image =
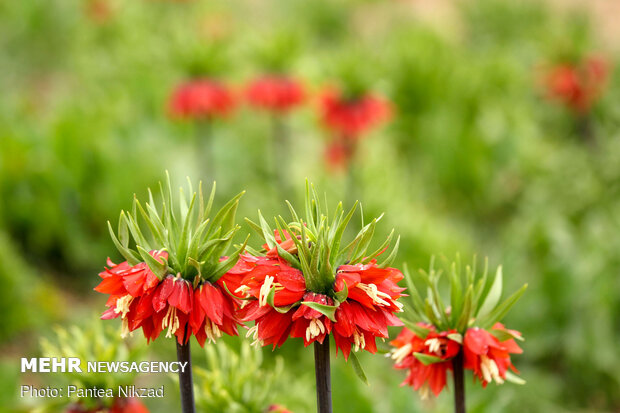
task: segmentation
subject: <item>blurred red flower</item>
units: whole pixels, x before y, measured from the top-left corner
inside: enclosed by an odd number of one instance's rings
[[[545,80],[548,93],[550,98],[559,100],[572,110],[578,113],[584,113],[589,111],[602,92],[610,71],[609,63],[604,59],[597,57],[591,57],[578,64],[563,64],[553,67],[548,73]]]
[[[461,347],[459,343],[450,339],[448,334],[456,334],[455,330],[437,333],[433,326],[418,322],[419,326],[429,330],[428,335],[423,339],[407,328],[403,328],[396,338],[389,343],[396,348],[392,352],[392,358],[395,362],[395,369],[408,369],[408,375],[401,385],[409,385],[415,390],[420,390],[422,399],[427,399],[430,390],[437,397],[446,385],[446,375],[448,370],[452,370],[452,359],[457,355]],[[419,353],[430,356],[440,358],[442,361],[426,365],[417,358],[413,353]]]
[[[285,113],[302,104],[305,100],[305,93],[303,85],[294,79],[285,76],[275,75],[266,75],[255,79],[248,84],[246,91],[246,97],[249,103],[256,108],[270,111],[276,113]]]
[[[201,119],[207,119],[227,116],[233,111],[236,105],[235,97],[230,89],[220,82],[206,78],[201,78],[188,81],[179,85],[172,93],[169,100],[169,111],[173,117],[192,119],[196,120]]]
[[[367,132],[371,129],[388,120],[391,114],[391,108],[389,102],[371,93],[367,93],[355,99],[346,99],[341,93],[334,89],[328,88],[322,93],[321,98],[320,114],[322,122],[326,128],[334,133],[339,137],[349,139],[358,139],[362,134]]]
[[[511,362],[510,358],[510,354],[518,354],[522,353],[522,349],[517,345],[514,339],[509,339],[505,341],[501,341],[488,331],[476,327],[467,330],[464,339],[464,368],[472,370],[474,374],[482,383],[484,388],[489,382],[494,381],[499,384],[503,383],[506,377],[506,373],[509,368],[518,374],[518,372]],[[521,337],[520,333],[513,330],[506,330],[501,323],[496,323],[491,330],[508,332],[511,336]]]
[[[122,320],[122,337],[141,327],[148,342],[157,339],[163,330],[167,330],[166,337],[175,336],[180,344],[187,343],[191,335],[195,335],[201,347],[206,340],[213,341],[224,333],[236,336],[238,322],[234,315],[234,304],[229,295],[224,291],[223,277],[214,284],[205,282],[194,288],[192,284],[179,276],[168,275],[163,280],[159,280],[144,262],[131,266],[126,261],[117,265],[108,260],[109,267],[99,274],[103,281],[94,290],[110,295],[106,305],[108,309],[102,315],[101,319],[112,319],[120,316]],[[168,257],[167,252],[151,251],[151,255],[157,259]]]

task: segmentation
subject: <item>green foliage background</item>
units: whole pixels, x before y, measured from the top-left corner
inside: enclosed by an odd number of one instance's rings
[[[105,300],[91,290],[108,255],[118,260],[104,222],[130,206],[134,191],[141,197],[169,171],[179,185],[187,174],[195,181],[217,179],[220,201],[246,189],[238,216],[255,217],[257,207],[269,215],[284,211],[284,197],[300,200],[305,176],[335,201],[345,195],[346,177],[328,172],[322,158],[326,132],[318,125],[315,99],[289,117],[293,151],[286,163],[274,158],[270,140],[270,118],[243,106],[234,117],[211,125],[215,176],[206,176],[195,149],[193,125],[168,119],[166,97],[197,58],[232,85],[240,85],[270,64],[287,65],[289,71],[306,81],[311,92],[333,82],[373,88],[394,101],[395,111],[391,124],[365,139],[354,166],[358,185],[355,195],[362,201],[367,218],[386,212],[383,229],[395,227],[402,239],[397,263],[407,262],[410,268],[426,267],[431,253],[453,257],[455,253],[488,255],[492,267],[502,263],[507,291],[529,282],[528,292],[506,320],[508,327],[523,331],[525,353],[513,360],[529,384],[467,388],[471,412],[522,411],[540,412],[617,411],[620,407],[620,272],[620,136],[619,75],[613,73],[606,92],[593,111],[596,145],[586,145],[578,138],[571,113],[543,98],[539,68],[561,56],[604,52],[583,12],[577,17],[534,1],[470,0],[457,3],[457,21],[430,25],[404,1],[354,0],[224,1],[97,0],[111,9],[108,17],[99,21],[87,12],[95,0],[35,0],[0,2],[0,276],[0,350],[0,405],[17,402],[17,358],[36,355],[38,338],[49,333],[52,322],[79,323],[80,314],[101,311]],[[404,377],[382,356],[360,355],[372,388],[366,388],[339,356],[333,364],[335,411],[377,412],[398,411],[450,411],[450,393],[423,404],[410,389],[397,387]],[[313,411],[312,351],[302,351],[300,342],[290,342],[282,350],[288,375],[297,379],[295,397],[272,400],[298,412]],[[270,174],[273,164],[296,190],[282,195]],[[154,354],[170,354],[171,341],[150,346]],[[169,411],[169,405],[148,401],[153,412]]]

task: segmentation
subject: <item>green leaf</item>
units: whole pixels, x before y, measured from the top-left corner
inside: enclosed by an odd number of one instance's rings
[[[463,342],[463,337],[461,334],[457,333],[452,333],[447,335],[447,337],[453,341],[458,342],[456,343],[462,344]]]
[[[147,251],[140,246],[136,246],[141,256],[144,261],[148,266],[153,273],[157,276],[159,280],[163,280],[164,276],[168,275],[168,267],[167,260],[163,257],[155,258]]]
[[[425,365],[429,365],[442,362],[443,362],[447,361],[443,359],[442,358],[425,354],[424,353],[414,352],[413,355],[421,362]]]
[[[430,331],[430,329],[428,329],[417,324],[417,323],[407,319],[400,317],[401,321],[406,325],[404,326],[413,332],[419,337],[423,339],[425,339],[428,335]]]
[[[502,268],[500,265],[497,269],[495,277],[490,289],[485,297],[481,297],[482,300],[484,300],[479,309],[477,315],[479,317],[483,317],[494,309],[497,305],[501,297],[502,291],[502,284],[503,279],[502,272]]]
[[[352,362],[353,368],[358,378],[363,382],[368,385],[369,383],[365,373],[356,355],[352,350],[349,357],[349,358]]]
[[[331,321],[336,322],[335,315],[336,310],[338,306],[336,305],[332,306],[318,303],[310,301],[303,301],[301,304],[305,305],[315,310],[329,318]]]
[[[509,371],[507,371],[505,377],[507,381],[520,385],[522,385],[526,384],[526,381],[523,379],[517,376],[511,372]]]
[[[500,321],[516,303],[524,293],[527,288],[528,284],[526,284],[509,297],[502,303],[498,306],[490,313],[486,316],[482,318],[478,321],[477,325],[482,328],[487,329],[493,326],[495,323]]]
[[[341,303],[345,301],[347,299],[348,295],[348,287],[346,282],[343,282],[344,286],[342,290],[338,292],[334,292],[334,296],[337,301]]]
[[[394,247],[386,259],[380,263],[378,265],[379,268],[385,268],[391,266],[394,260],[395,259],[399,249],[400,240],[400,236],[398,236],[397,240],[394,246]]]
[[[113,242],[117,249],[130,265],[135,265],[142,261],[141,260],[139,254],[121,244],[113,230],[110,222],[108,221],[107,223],[110,235]]]
[[[515,339],[520,341],[524,341],[524,338],[521,336],[516,334],[512,334],[509,330],[505,329],[495,329],[493,328],[488,331],[501,342],[506,341],[511,339]]]

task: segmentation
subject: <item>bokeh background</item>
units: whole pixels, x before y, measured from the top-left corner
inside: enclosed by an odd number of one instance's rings
[[[91,327],[106,300],[92,290],[107,257],[119,258],[107,233],[106,220],[116,223],[120,209],[130,207],[134,192],[141,197],[169,171],[174,183],[217,180],[220,202],[245,189],[239,217],[285,213],[284,198],[300,202],[306,176],[333,201],[354,196],[362,201],[366,218],[385,213],[381,229],[387,234],[393,226],[402,238],[397,262],[414,269],[427,266],[431,256],[488,256],[492,268],[502,263],[507,290],[529,282],[528,292],[506,319],[507,326],[524,332],[524,353],[513,360],[528,384],[481,387],[468,381],[468,402],[471,412],[620,412],[620,163],[620,72],[612,70],[618,61],[620,4],[613,1],[375,0],[305,1],[30,0],[0,2],[0,406],[41,406],[42,400],[19,400],[17,386],[25,381],[48,385],[63,377],[19,375],[18,357],[41,355],[40,339],[53,336],[53,325]],[[200,150],[201,129],[193,121],[171,118],[168,100],[176,86],[195,74],[196,62],[236,90],[264,71],[273,58],[307,87],[306,103],[286,116],[291,145],[284,157],[274,154],[270,116],[242,104],[228,117],[209,121],[210,164],[207,173]],[[203,380],[222,394],[238,385],[233,376],[245,371],[244,380],[274,375],[273,386],[255,391],[258,406],[249,407],[211,397],[210,411],[258,411],[275,402],[297,412],[314,411],[312,352],[293,341],[274,354],[268,349],[236,363],[220,366],[195,345],[195,365],[230,371]],[[331,85],[357,85],[392,102],[391,120],[363,137],[348,172],[329,167],[323,154],[330,137],[319,116],[321,89]],[[359,412],[450,411],[450,392],[423,403],[411,389],[398,387],[405,376],[380,355],[360,354],[371,386],[364,385],[340,356],[333,361],[334,410]],[[593,56],[606,60],[608,78],[584,115],[549,97],[546,73],[552,66]],[[167,384],[170,397],[145,401],[153,413],[170,411],[177,406],[175,381],[162,376],[143,379]],[[173,359],[172,340],[160,340],[148,348],[151,359]],[[234,355],[243,340],[227,340]],[[580,126],[585,116],[589,122],[587,138]],[[144,348],[144,340],[136,336],[133,345]]]

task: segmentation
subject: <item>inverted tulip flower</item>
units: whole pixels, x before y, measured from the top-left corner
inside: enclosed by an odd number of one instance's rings
[[[303,84],[289,75],[275,72],[271,74],[259,76],[248,83],[245,92],[246,100],[251,107],[269,115],[271,123],[271,153],[273,157],[269,163],[272,165],[270,172],[282,195],[288,193],[288,183],[284,174],[278,172],[283,168],[287,168],[286,162],[289,157],[290,136],[288,120],[288,116],[294,109],[299,107],[305,102],[306,94]]]
[[[450,291],[450,303],[445,305],[440,293],[439,284],[441,273],[434,270],[432,260],[430,272],[421,271],[414,283],[414,276],[405,271],[410,301],[405,303],[405,311],[401,319],[406,325],[397,338],[389,343],[394,347],[390,354],[397,369],[406,369],[408,373],[403,385],[408,385],[419,391],[423,399],[431,392],[437,397],[446,385],[448,371],[453,372],[455,412],[465,413],[464,370],[472,370],[474,377],[480,380],[484,388],[491,381],[501,384],[508,380],[522,385],[523,381],[509,370],[519,373],[512,364],[510,354],[517,354],[522,352],[515,340],[522,340],[520,332],[507,329],[499,322],[525,291],[527,284],[502,302],[502,270],[500,266],[492,279],[487,276],[487,264],[481,276],[476,272],[475,263],[473,267],[467,266],[462,273],[459,259],[448,268]],[[422,285],[427,292],[426,299],[422,299],[416,284]]]
[[[302,83],[289,76],[276,74],[260,76],[256,78],[249,83],[246,89],[246,97],[250,105],[256,109],[268,111],[275,115],[288,113],[289,111],[302,104],[305,100],[305,91]]]
[[[94,290],[109,295],[102,319],[121,318],[121,335],[124,337],[141,328],[148,342],[155,340],[165,331],[165,337],[173,337],[177,343],[177,353],[180,361],[190,361],[189,340],[193,334],[202,347],[206,341],[213,342],[224,334],[238,335],[237,327],[240,323],[234,313],[235,304],[225,288],[226,273],[236,262],[243,245],[227,258],[226,254],[239,227],[233,222],[241,193],[223,206],[212,219],[209,218],[215,194],[215,183],[208,201],[203,196],[201,187],[196,193],[189,187],[191,196],[187,198],[182,190],[179,204],[174,206],[169,180],[166,186],[161,186],[162,205],[159,210],[149,190],[149,202],[143,204],[135,198],[132,211],[121,211],[117,234],[109,227],[113,242],[126,261],[116,265],[108,259],[108,267],[99,276],[103,279]],[[191,392],[191,371],[187,369],[180,376],[184,412],[193,411],[193,396]]]
[[[438,333],[432,325],[418,322],[418,327],[427,331],[427,336],[423,338],[405,327],[401,331],[397,338],[389,343],[396,348],[392,353],[392,357],[395,361],[395,368],[408,370],[408,374],[402,385],[408,385],[419,391],[422,399],[428,398],[430,390],[437,397],[446,385],[447,371],[452,371],[452,360],[460,350],[460,344],[452,338],[457,337],[456,329]],[[430,359],[437,362],[431,363],[422,362]]]
[[[610,70],[609,63],[603,58],[591,56],[580,62],[572,63],[563,63],[552,67],[548,72],[545,80],[549,97],[559,101],[577,114],[583,114],[589,112],[596,101],[600,96],[602,92]]]
[[[214,159],[211,153],[212,139],[212,125],[215,120],[225,118],[232,114],[237,105],[237,100],[231,89],[223,82],[211,77],[200,76],[186,81],[176,86],[169,97],[168,106],[168,112],[173,119],[192,121],[194,126],[194,141],[197,164],[205,170],[207,176],[213,177],[215,172],[213,166]]]
[[[574,116],[576,133],[586,142],[591,144],[595,138],[591,113],[594,106],[603,93],[610,73],[610,63],[602,57],[590,56],[580,61],[566,62],[551,67],[545,75],[544,81],[547,95],[551,99],[560,103],[571,111]]]
[[[276,230],[272,230],[264,218],[259,213],[260,225],[249,221],[254,229],[266,240],[261,250],[247,249],[249,253],[241,255],[239,261],[226,275],[229,290],[242,302],[239,315],[244,321],[256,321],[248,333],[257,345],[270,345],[274,349],[290,338],[301,338],[305,346],[314,344],[319,412],[331,412],[331,399],[329,395],[329,336],[333,336],[337,350],[357,365],[356,351],[365,350],[373,354],[377,351],[375,340],[388,338],[387,326],[402,325],[395,314],[401,311],[402,306],[398,301],[403,290],[397,283],[404,277],[400,271],[389,266],[395,255],[399,243],[384,260],[378,263],[378,258],[388,247],[393,237],[393,231],[377,250],[369,250],[369,245],[379,218],[365,225],[352,242],[344,243],[342,238],[356,207],[346,213],[339,203],[332,218],[328,217],[314,189],[306,185],[306,213],[303,219],[289,203],[292,221],[288,222],[281,217],[275,219]]]

